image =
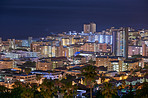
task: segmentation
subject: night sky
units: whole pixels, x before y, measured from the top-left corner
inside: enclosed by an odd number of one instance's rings
[[[73,31],[82,31],[83,29],[83,25],[84,23],[95,22],[97,25],[97,31],[100,31],[104,29],[109,28],[113,26],[117,27],[126,26],[130,26],[137,29],[141,29],[143,28],[148,29],[148,0],[0,0],[0,36],[4,38],[4,39],[9,38],[27,38],[28,36],[39,37],[48,35],[51,32],[66,32],[70,30]]]

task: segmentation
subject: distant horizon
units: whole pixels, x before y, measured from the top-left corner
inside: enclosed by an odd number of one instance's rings
[[[38,37],[43,36],[47,36],[49,32],[59,32],[57,33],[72,31],[79,31],[77,32],[83,31],[83,24],[87,23],[94,22],[97,24],[97,31],[99,31],[112,27],[129,27],[129,26],[136,29],[148,29],[148,8],[147,3],[148,5],[148,0],[2,0],[0,3],[0,35],[3,39],[12,38],[26,38],[29,36]]]
[[[56,33],[56,34],[59,34],[64,32],[67,32],[68,33],[70,30],[69,31],[63,31],[63,32],[37,32],[38,33],[38,35],[32,35],[32,36],[23,36],[23,37],[19,37],[18,35],[17,37],[2,37],[2,36],[0,36],[2,38],[2,40],[7,40],[7,39],[18,39],[18,40],[25,40],[25,39],[28,39],[28,37],[33,37],[33,39],[37,39],[41,37],[46,37],[52,34]],[[145,30],[148,30],[144,28],[139,28],[140,29],[134,28],[130,26],[126,26],[126,27],[131,27],[132,29],[135,29],[135,32],[136,30],[141,30],[144,29]],[[103,29],[99,31],[96,31],[96,32],[102,32],[103,30],[110,29],[111,27],[114,27],[114,26],[111,26],[110,28]],[[71,30],[72,32],[75,31],[81,33],[83,30],[82,31]],[[115,27],[115,29],[121,28],[120,27]],[[46,33],[46,34],[43,35],[41,34]],[[32,32],[32,33],[36,33],[36,32]],[[123,26],[122,27],[123,27]],[[124,27],[125,27],[125,26]],[[42,35],[42,36],[41,35]]]

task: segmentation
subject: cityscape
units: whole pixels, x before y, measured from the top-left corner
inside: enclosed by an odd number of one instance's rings
[[[104,29],[100,30],[97,19],[91,18],[94,20],[85,20],[85,22],[81,21],[77,30],[72,24],[67,25],[75,28],[74,30],[66,30],[59,28],[64,31],[60,32],[55,27],[58,32],[53,32],[49,30],[57,25],[53,23],[53,27],[49,28],[46,28],[45,32],[36,33],[31,33],[32,29],[28,28],[24,29],[18,28],[12,25],[13,29],[9,29],[5,30],[6,26],[0,23],[0,87],[0,98],[148,98],[148,29],[146,24],[143,28],[136,24],[132,26],[124,25],[122,26],[118,25],[117,27],[113,25]],[[55,11],[53,5],[57,4],[53,1],[51,2],[44,0],[42,2],[53,3],[52,10],[56,12],[59,8],[57,6]],[[0,3],[0,8],[5,9],[3,8],[7,7],[4,2],[2,6]],[[59,7],[67,6],[67,4],[59,3]],[[78,4],[73,1],[67,3],[71,5]],[[33,4],[32,7],[27,7],[32,9],[41,8],[36,6],[35,8]],[[98,3],[100,2],[104,4],[104,1],[98,1],[94,0],[93,2]],[[33,31],[41,30],[40,25]],[[75,0],[80,3],[77,7],[81,10],[83,9],[79,8],[82,2]],[[88,0],[83,4],[90,6]],[[23,30],[21,34],[17,32],[17,29]],[[25,8],[25,6],[13,6],[15,8],[20,7]],[[21,25],[25,25],[25,18]],[[14,0],[16,5],[21,4],[19,0],[17,4]],[[135,0],[135,5],[138,5],[137,0]],[[15,32],[9,35],[10,31]],[[8,24],[9,24],[9,21],[4,21]],[[5,17],[0,16],[3,20]],[[15,20],[17,25],[18,20]],[[6,35],[1,31],[6,32]],[[65,19],[61,17],[60,20]],[[139,26],[140,28],[136,27],[135,25]],[[54,15],[60,15],[59,13]],[[27,31],[29,33],[24,33]],[[30,34],[33,36],[28,36]],[[37,0],[38,2],[41,0]],[[0,13],[2,13],[1,9]],[[23,16],[26,18],[27,16]],[[67,2],[66,0],[63,1]],[[27,25],[31,26],[30,24]]]

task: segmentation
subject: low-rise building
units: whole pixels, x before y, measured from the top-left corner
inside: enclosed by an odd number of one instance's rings
[[[15,61],[8,59],[10,58],[6,58],[1,60],[0,61],[0,69],[6,69],[13,68],[14,62]]]

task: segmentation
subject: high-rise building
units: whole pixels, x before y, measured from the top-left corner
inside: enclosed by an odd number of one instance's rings
[[[90,24],[84,24],[83,30],[84,28],[84,33],[90,33]]]
[[[128,28],[125,28],[123,32],[123,58],[124,56],[127,60],[128,56]]]
[[[112,52],[114,56],[117,56],[117,31],[113,31],[112,34],[113,39],[112,37],[113,42],[112,40],[113,43],[112,44]]]
[[[2,44],[2,38],[0,36],[0,44]]]
[[[84,28],[84,33],[91,33],[89,32],[95,33],[96,31],[96,24],[95,23],[92,23],[88,24],[84,24],[83,30]]]
[[[142,56],[146,56],[146,44],[142,44]]]
[[[90,32],[95,33],[96,31],[96,24],[94,23],[90,23]]]
[[[29,48],[32,42],[32,37],[28,37],[28,44]]]
[[[113,32],[113,49],[112,47],[113,50],[112,51],[115,56],[122,56],[126,58],[127,60],[128,56],[128,28],[124,28],[116,32]]]

